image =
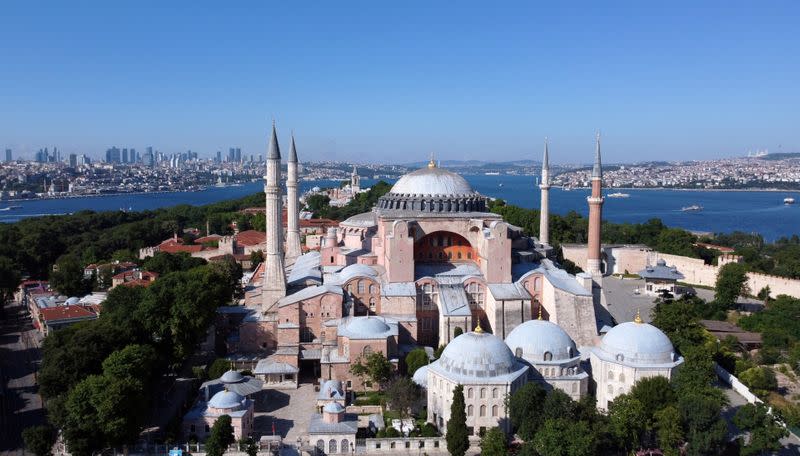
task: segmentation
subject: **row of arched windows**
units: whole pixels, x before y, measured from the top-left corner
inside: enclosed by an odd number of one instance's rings
[[[483,387],[479,389],[479,397],[482,399],[486,398],[487,390],[488,389]],[[498,388],[492,388],[491,392],[492,398],[496,399],[498,396],[499,392]],[[472,400],[473,396],[473,388],[469,387],[471,388],[467,388],[467,398]]]
[[[348,439],[342,439],[340,443],[335,439],[330,439],[328,443],[328,454],[335,454],[340,452],[339,449],[340,447],[342,453],[350,453],[350,443]],[[324,440],[320,439],[316,441],[316,447],[321,453],[325,453],[325,444]]]
[[[491,417],[498,417],[499,409],[498,405],[493,405],[491,408]],[[487,409],[486,405],[481,405],[479,408],[479,417],[485,417]],[[474,405],[467,405],[467,416],[474,416]]]

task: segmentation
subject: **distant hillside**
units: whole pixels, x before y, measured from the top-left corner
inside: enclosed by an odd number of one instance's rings
[[[763,160],[774,161],[788,159],[796,158],[800,158],[800,153],[794,152],[796,153],[772,153],[757,158]]]
[[[526,167],[539,166],[542,164],[538,161],[530,160],[521,160],[502,162],[489,162],[477,160],[442,160],[436,162],[439,162],[441,166],[451,168],[479,168],[484,169],[488,168],[492,169],[494,168],[503,169],[515,167]],[[411,168],[418,168],[426,166],[428,162],[424,161],[425,162],[415,162],[402,165]]]

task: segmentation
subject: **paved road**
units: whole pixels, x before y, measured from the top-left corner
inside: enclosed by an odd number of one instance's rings
[[[26,308],[16,303],[8,303],[5,310],[5,319],[0,321],[0,372],[3,389],[0,398],[0,447],[0,455],[22,454],[21,432],[25,428],[43,423],[45,418],[44,411],[36,382],[36,370],[41,359],[40,340],[37,332],[33,327]]]

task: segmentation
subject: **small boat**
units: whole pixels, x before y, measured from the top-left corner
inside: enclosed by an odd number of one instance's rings
[[[503,183],[499,183],[498,185],[499,187],[503,187],[504,184]]]
[[[11,207],[7,207],[3,208],[0,208],[0,211],[10,211],[11,209]]]
[[[11,205],[13,206],[9,206],[9,209],[13,210],[22,208],[22,206],[16,205]]]
[[[611,193],[606,195],[606,197],[611,198],[629,198],[630,196],[631,195],[627,193],[615,192],[616,193]]]
[[[699,205],[695,204],[693,205],[680,208],[682,212],[698,212],[703,210],[703,207]]]
[[[786,197],[788,198],[784,198],[783,202],[785,203],[783,204],[789,205],[794,204],[795,200],[795,199],[791,197]]]

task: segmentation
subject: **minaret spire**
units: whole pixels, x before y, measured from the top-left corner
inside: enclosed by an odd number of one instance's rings
[[[280,163],[281,159],[275,123],[273,119],[272,131],[267,159],[264,191],[266,196],[266,246],[264,275],[262,279],[262,311],[269,311],[286,293],[286,284],[282,246],[283,242],[281,214],[282,210],[281,203],[281,190],[279,184],[281,166]]]
[[[539,242],[549,246],[549,191],[550,187],[549,170],[549,150],[547,137],[545,138],[544,147],[544,153],[542,162],[541,181],[539,186],[541,191],[540,210]]]
[[[294,136],[292,133],[290,155],[287,164],[287,179],[286,183],[287,193],[287,223],[286,246],[286,259],[287,263],[293,263],[302,253],[301,248],[299,226],[298,174],[298,161]]]
[[[600,151],[600,135],[598,131],[596,138],[596,145],[595,162],[593,168],[591,180],[591,195],[587,198],[589,209],[588,246],[586,272],[590,273],[593,277],[599,277],[602,275],[601,268],[601,235],[602,207],[604,200],[602,196],[602,169]]]

